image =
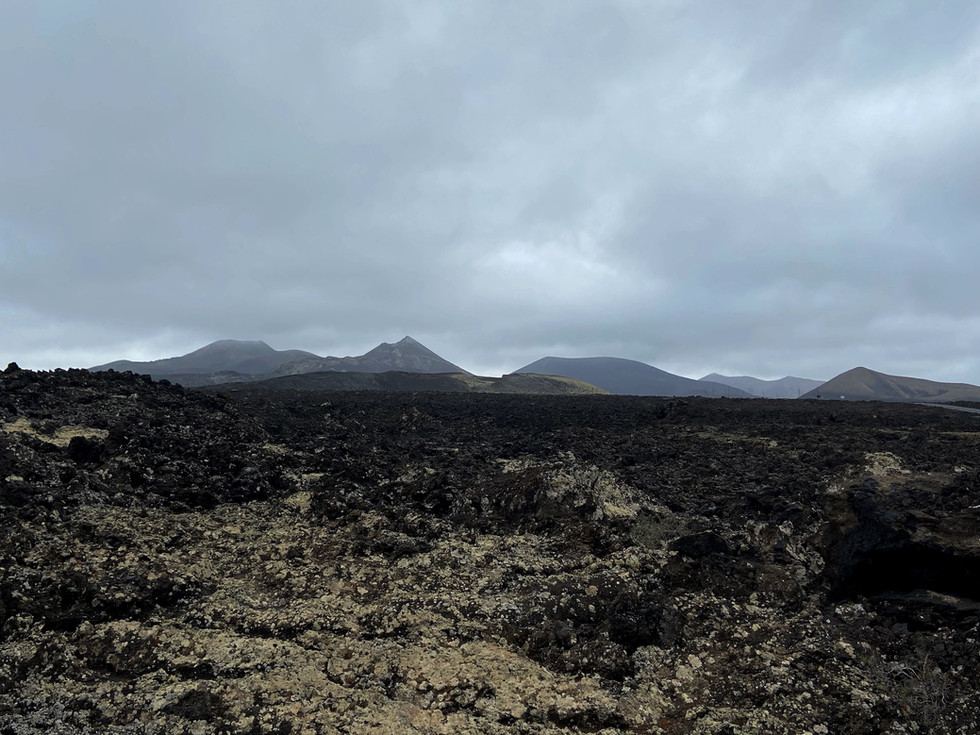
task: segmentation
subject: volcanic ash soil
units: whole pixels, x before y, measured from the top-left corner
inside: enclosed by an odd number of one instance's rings
[[[10,367],[0,380],[0,734],[46,733],[713,733],[977,733],[980,729],[978,626],[980,619],[980,416],[912,405],[757,400],[287,392],[194,392],[126,373],[32,372]]]

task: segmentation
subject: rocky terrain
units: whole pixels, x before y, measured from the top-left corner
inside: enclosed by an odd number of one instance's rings
[[[980,416],[909,404],[623,397],[289,391],[196,392],[126,373],[32,372],[9,367],[0,382],[0,734],[47,733],[552,733],[761,734],[976,733],[980,719],[980,629]]]

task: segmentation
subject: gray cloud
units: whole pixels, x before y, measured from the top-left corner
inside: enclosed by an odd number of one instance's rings
[[[980,156],[973,123],[980,118],[980,17],[971,3],[714,3],[558,2],[280,3],[232,2],[0,4],[0,309],[4,354],[36,367],[171,355],[223,337],[262,338],[274,345],[347,355],[410,333],[453,361],[477,371],[501,373],[547,354],[625,356],[692,375],[719,372],[827,377],[860,363],[888,372],[980,383],[980,315],[975,304]]]

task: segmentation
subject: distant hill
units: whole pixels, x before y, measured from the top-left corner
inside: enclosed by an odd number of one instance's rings
[[[262,374],[270,372],[285,363],[316,357],[313,353],[297,350],[277,351],[262,341],[220,340],[182,356],[144,362],[121,360],[89,368],[93,371],[112,369],[120,372],[131,371],[135,373],[148,374],[154,377],[180,374],[198,375],[229,371],[242,374]]]
[[[329,371],[372,373],[394,371],[418,373],[469,373],[466,370],[444,359],[411,337],[407,336],[396,343],[383,343],[363,355],[355,357],[318,357],[314,355],[280,365],[266,377],[271,377]]]
[[[613,394],[669,396],[707,396],[750,397],[748,392],[716,382],[694,380],[667,372],[638,361],[609,357],[569,358],[545,357],[519,369],[515,373],[531,373],[569,377],[589,383]]]
[[[166,379],[189,387],[261,380],[273,377],[325,371],[369,372],[401,371],[423,373],[468,373],[460,367],[442,358],[411,337],[407,336],[396,343],[383,343],[362,356],[352,357],[323,357],[301,350],[278,351],[261,341],[220,340],[183,356],[144,362],[121,360],[89,368],[94,371],[111,369],[151,375],[155,379]]]
[[[231,385],[215,386],[230,392],[261,390],[348,390],[422,392],[497,393],[553,395],[592,395],[607,393],[595,386],[565,377],[532,374],[508,375],[498,378],[475,376],[468,373],[420,373],[393,371],[372,373],[328,371],[285,376]]]
[[[944,403],[958,401],[980,401],[980,386],[960,383],[944,383],[919,378],[894,376],[876,372],[864,367],[858,367],[842,373],[819,387],[805,394],[802,398],[813,398],[855,400],[865,400]]]
[[[720,383],[737,388],[755,396],[767,398],[797,398],[810,391],[823,385],[824,381],[788,376],[774,380],[765,380],[749,376],[727,376],[714,373],[710,373],[699,380]]]

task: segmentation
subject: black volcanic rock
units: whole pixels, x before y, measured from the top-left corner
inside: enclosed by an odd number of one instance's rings
[[[192,391],[127,373],[23,370],[0,375],[0,732],[21,735],[48,733],[289,733],[311,732],[606,733],[971,733],[980,719],[978,553],[980,490],[977,415],[907,404],[645,398],[609,395],[548,396],[348,391]]]
[[[750,397],[745,391],[718,383],[693,380],[667,372],[638,361],[607,357],[572,358],[546,357],[518,369],[515,373],[532,373],[570,377],[596,386],[611,393],[620,395]]]
[[[952,483],[929,483],[925,477],[912,485],[900,472],[886,473],[851,486],[828,509],[839,536],[833,539],[828,569],[833,582],[832,592],[836,597],[875,596],[888,598],[891,604],[904,604],[910,607],[929,607],[930,595],[936,604],[964,613],[980,611],[980,550],[976,542],[976,530],[980,522],[980,508],[976,508],[977,471],[964,472]]]

